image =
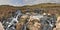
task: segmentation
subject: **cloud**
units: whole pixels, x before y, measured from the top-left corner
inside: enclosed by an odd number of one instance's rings
[[[27,0],[25,2],[25,4],[26,4],[30,5],[42,3],[60,3],[60,0],[29,0],[31,1]]]
[[[27,5],[31,5],[43,3],[60,3],[60,0],[0,0],[0,5],[5,5],[3,4],[8,5],[20,6]]]
[[[0,5],[7,4],[9,4],[9,0],[0,0]]]

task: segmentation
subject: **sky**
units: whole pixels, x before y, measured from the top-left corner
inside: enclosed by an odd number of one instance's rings
[[[60,0],[0,0],[0,5],[8,5],[19,6],[29,5],[33,5],[43,3],[60,3]]]

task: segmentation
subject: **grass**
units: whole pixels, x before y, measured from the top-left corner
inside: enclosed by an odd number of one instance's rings
[[[26,12],[24,11],[29,8],[31,11],[35,9],[39,9],[43,10],[47,13],[55,14],[59,14],[60,16],[60,4],[52,3],[42,3],[44,4],[39,4],[30,6],[28,5],[20,7],[22,6],[18,7],[14,6],[16,7],[8,5],[0,5],[0,18],[4,17],[2,16],[6,17],[10,16],[12,12],[14,12],[18,9],[22,10],[22,12]],[[10,11],[10,15],[9,13]]]

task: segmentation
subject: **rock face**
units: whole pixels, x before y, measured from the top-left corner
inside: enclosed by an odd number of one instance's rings
[[[4,30],[2,23],[0,21],[0,30]]]
[[[21,16],[19,23],[17,23],[16,30],[55,30],[56,26],[55,28],[56,17],[52,15],[41,15],[37,14],[37,16],[34,12],[33,14],[35,15],[30,15],[26,14]]]
[[[56,26],[56,30],[60,30],[60,15],[57,19]]]
[[[18,24],[16,26],[16,30],[23,30],[23,27],[26,22],[28,17],[30,17],[28,15],[24,15],[20,17],[22,18],[18,19],[20,20]]]
[[[39,18],[37,19],[30,17],[30,18],[28,22],[27,28],[30,30],[41,30],[41,23],[38,22],[40,22]]]

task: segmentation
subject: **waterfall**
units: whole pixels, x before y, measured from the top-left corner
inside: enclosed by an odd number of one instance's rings
[[[14,17],[13,16],[11,17],[6,21],[5,20],[6,25],[5,23],[6,27],[5,30],[15,30],[16,23],[18,23],[18,17],[22,15],[21,11],[19,10],[18,9],[15,13],[14,15],[13,13]],[[10,21],[10,22],[9,23],[9,21]]]

